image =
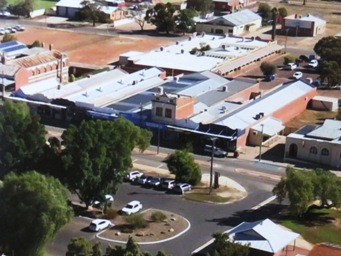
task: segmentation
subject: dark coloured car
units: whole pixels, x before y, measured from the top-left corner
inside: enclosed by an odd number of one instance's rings
[[[137,179],[137,183],[141,185],[143,185],[147,184],[147,182],[151,180],[153,177],[154,176],[150,176],[142,175],[141,177]]]

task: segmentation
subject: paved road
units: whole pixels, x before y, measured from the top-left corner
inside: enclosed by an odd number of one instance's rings
[[[177,256],[188,255],[195,249],[211,239],[211,235],[217,231],[223,231],[247,219],[252,220],[260,216],[264,217],[279,209],[272,205],[251,213],[250,209],[272,195],[271,191],[277,180],[270,177],[279,177],[285,173],[283,167],[250,161],[244,161],[229,159],[214,159],[214,170],[235,180],[245,187],[249,194],[246,198],[233,204],[221,205],[188,201],[184,200],[179,196],[131,185],[128,183],[123,184],[115,197],[115,206],[118,210],[128,202],[134,199],[140,200],[146,208],[152,207],[175,212],[187,218],[191,224],[191,228],[188,232],[173,240],[159,244],[153,245],[143,245],[142,249],[153,253],[154,254],[159,250],[163,249],[172,254]],[[49,245],[48,250],[50,256],[65,254],[66,247],[72,237],[79,236],[83,236],[93,241],[97,240],[93,233],[86,232],[86,228],[91,220],[76,217],[75,221],[65,226],[57,235],[53,242]],[[133,157],[134,161],[140,164],[156,167],[164,167],[163,158],[172,151],[161,147],[159,156],[156,156],[153,146],[148,154],[133,153]],[[205,156],[196,156],[196,159],[202,163],[203,172],[209,172],[209,157]],[[56,135],[60,130],[53,128],[49,128],[50,132]],[[109,243],[101,241],[103,248]]]

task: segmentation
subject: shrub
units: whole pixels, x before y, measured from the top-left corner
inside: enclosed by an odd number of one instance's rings
[[[292,63],[295,62],[296,58],[296,57],[292,55],[288,55],[284,57],[284,64],[287,65],[288,63]]]
[[[111,219],[117,218],[116,217],[118,214],[119,213],[115,210],[111,208],[109,208],[107,209],[105,215],[106,213],[106,218]]]
[[[151,216],[151,220],[154,222],[161,222],[167,219],[166,215],[162,212],[158,211],[157,212],[153,212]]]
[[[148,226],[148,222],[143,218],[142,214],[134,214],[136,215],[125,216],[124,219],[126,222],[126,223],[130,225],[132,229],[135,229],[144,228]]]
[[[260,68],[263,74],[266,76],[272,75],[276,73],[277,69],[275,65],[271,63],[267,62],[262,62]]]

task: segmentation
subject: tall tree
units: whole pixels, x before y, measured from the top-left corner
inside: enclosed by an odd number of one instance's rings
[[[91,20],[94,27],[96,24],[96,22],[101,22],[101,23],[105,22],[109,22],[108,15],[102,11],[102,8],[107,5],[107,2],[102,0],[88,1],[90,0],[85,0],[81,3],[83,7],[83,9],[82,7],[79,13],[81,19]]]
[[[0,10],[6,10],[7,4],[7,0],[0,0]]]
[[[135,146],[139,147],[141,150],[145,150],[149,145],[151,133],[136,126],[122,118],[112,121],[105,121],[99,120],[84,121],[78,126],[71,125],[62,135],[62,144],[65,148],[61,155],[62,162],[64,167],[63,172],[59,174],[60,178],[65,181],[71,191],[76,193],[79,197],[88,207],[95,198],[108,193],[115,193],[119,184],[123,182],[124,175],[132,165],[131,156],[131,152]]]
[[[176,150],[173,154],[169,155],[169,156],[166,161],[167,162],[167,166],[170,172],[174,174],[175,174],[176,178],[177,181],[182,182],[187,182],[193,185],[195,185],[199,183],[201,179],[201,171],[199,165],[196,163],[194,158],[192,154],[185,150]]]
[[[147,10],[145,18],[147,22],[152,24],[156,26],[157,31],[162,32],[166,32],[167,36],[174,29],[175,25],[175,23],[174,14],[176,10],[174,6],[170,3],[168,2],[167,4],[159,3],[154,6],[154,8]]]
[[[44,126],[39,121],[39,117],[36,115],[31,116],[28,106],[24,103],[14,103],[10,101],[5,101],[3,106],[0,107],[0,177],[12,170],[19,171],[24,171],[33,169],[39,160],[43,152],[43,149],[46,142],[45,137],[46,132]]]
[[[13,173],[8,174],[3,181],[3,185],[0,189],[0,223],[2,235],[0,237],[0,244],[12,254],[18,256],[25,256],[29,255],[36,256],[40,256],[44,255],[44,248],[47,242],[55,235],[57,231],[71,219],[72,215],[72,209],[67,205],[68,192],[57,179],[51,177],[47,177],[36,172],[27,172],[20,175]]]
[[[9,5],[8,8],[9,12],[14,15],[29,17],[30,17],[30,13],[34,10],[34,0],[23,0],[16,3],[17,4]]]
[[[215,239],[213,243],[213,249],[210,255],[219,256],[248,256],[250,252],[249,245],[244,245],[237,243],[232,242],[228,240],[229,238],[227,234],[225,233],[217,232],[211,236]]]
[[[335,175],[326,170],[317,169],[315,170],[297,170],[289,166],[286,171],[286,177],[282,178],[280,182],[273,188],[273,194],[277,196],[277,200],[281,203],[286,198],[288,198],[290,202],[290,210],[293,215],[301,217],[309,210],[309,206],[312,204],[313,200],[320,199],[320,207],[339,207],[341,204],[341,179]]]
[[[209,13],[213,11],[214,7],[213,1],[211,0],[200,0],[196,2],[195,10],[199,12],[202,17],[204,17]]]
[[[262,18],[264,23],[265,22],[266,22],[270,20],[272,16],[272,10],[269,4],[265,3],[260,3],[258,7],[258,11],[257,11]]]
[[[328,36],[330,37],[325,37],[320,40],[315,44],[314,49],[315,53],[320,56],[321,60],[320,64],[317,68],[317,70],[320,75],[322,82],[326,79],[329,86],[333,86],[341,83],[341,39],[336,37]]]
[[[91,248],[91,244],[89,240],[83,237],[74,237],[76,238],[72,238],[70,243],[68,244],[67,249],[66,256],[90,256],[92,252]]]
[[[276,74],[277,70],[277,69],[276,65],[273,64],[269,62],[264,61],[266,62],[262,62],[260,68],[262,72],[265,76],[268,76]]]
[[[194,25],[194,21],[193,19],[195,15],[195,11],[191,9],[183,9],[185,10],[180,10],[180,13],[177,15],[175,17],[176,31],[180,32],[184,34],[187,32],[189,32],[193,29]]]

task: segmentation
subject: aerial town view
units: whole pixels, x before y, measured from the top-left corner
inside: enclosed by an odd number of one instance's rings
[[[302,256],[341,256],[341,0],[51,0],[0,0],[0,256]]]

